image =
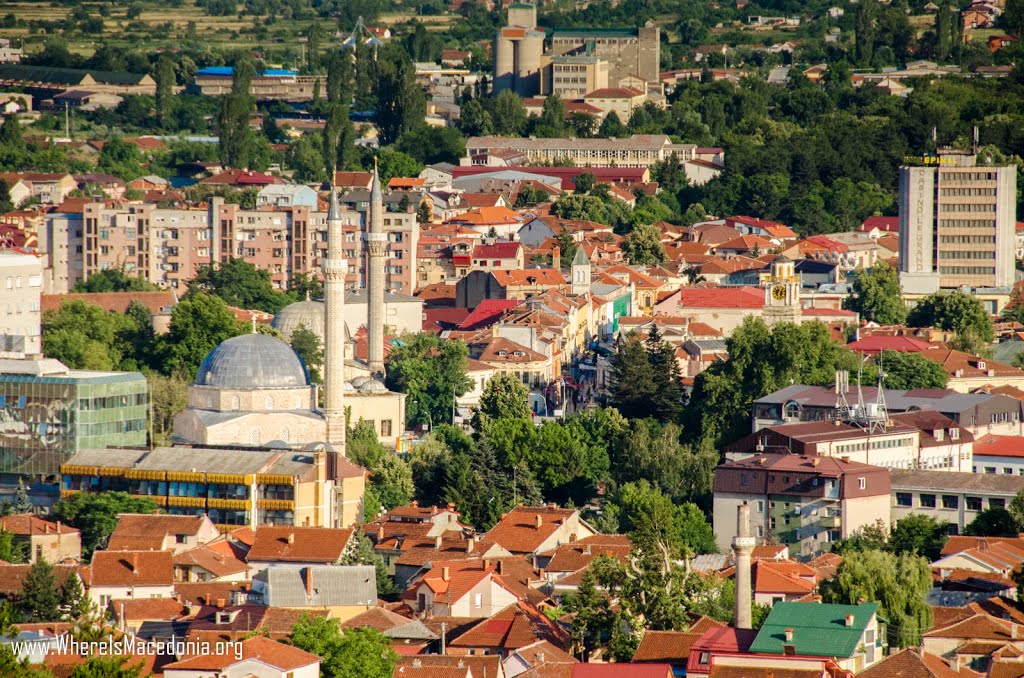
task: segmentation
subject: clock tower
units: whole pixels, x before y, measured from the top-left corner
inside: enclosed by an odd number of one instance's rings
[[[783,255],[779,255],[771,263],[769,272],[761,274],[761,284],[765,292],[763,315],[766,324],[771,325],[782,322],[799,323],[801,318],[800,291],[800,279],[795,270],[795,263]]]

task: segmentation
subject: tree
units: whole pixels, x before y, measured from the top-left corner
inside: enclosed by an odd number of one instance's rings
[[[166,376],[156,373],[148,373],[147,378],[149,388],[152,411],[153,443],[165,445],[170,444],[173,431],[173,421],[175,416],[188,406],[188,383],[176,375]]]
[[[378,70],[376,88],[377,103],[376,116],[382,144],[393,143],[405,132],[424,124],[425,108],[425,93],[416,81],[414,68],[408,57],[397,44],[390,49],[382,49],[378,59]]]
[[[575,186],[575,192],[579,194],[585,194],[590,192],[594,187],[596,183],[596,177],[591,173],[585,172],[576,176],[574,180]]]
[[[610,111],[599,126],[597,133],[597,137],[602,138],[623,138],[628,136],[628,130],[614,111]]]
[[[164,367],[166,372],[188,380],[194,379],[199,366],[208,353],[225,340],[246,332],[248,328],[236,320],[234,315],[220,298],[203,292],[191,292],[176,305],[172,314],[168,333],[163,337]]]
[[[323,617],[313,618],[304,615],[292,629],[291,640],[294,646],[316,655],[321,658],[320,671],[323,678],[391,678],[397,656],[391,646],[391,641],[379,631],[369,628],[358,628],[341,631],[337,621]]]
[[[494,131],[494,124],[491,115],[479,100],[472,99],[461,108],[458,125],[461,132],[467,137],[491,135]]]
[[[646,341],[647,359],[650,364],[654,388],[649,406],[661,421],[676,421],[681,413],[684,399],[680,369],[675,356],[676,347],[663,340],[656,324],[652,324]]]
[[[23,149],[25,145],[21,124],[16,115],[7,115],[0,127],[0,146],[9,151]]]
[[[311,380],[315,383],[321,383],[322,380],[320,370],[323,364],[324,356],[322,342],[317,334],[304,325],[300,325],[292,333],[290,340],[290,345],[306,366],[309,371]]]
[[[619,337],[616,352],[611,361],[612,373],[612,380],[610,404],[627,418],[640,418],[656,415],[649,403],[655,392],[654,377],[648,357],[647,350],[642,338],[638,333],[631,332]]]
[[[885,350],[878,358],[879,368],[884,371],[883,388],[899,390],[907,390],[919,388],[946,388],[948,380],[948,374],[941,364],[925,357],[918,353],[902,352]]]
[[[59,594],[54,567],[40,556],[31,567],[23,580],[23,588],[22,593],[18,600],[18,607],[24,620],[31,623],[59,621],[61,617],[59,607]]]
[[[910,312],[907,318],[908,325],[915,327],[931,327],[953,332],[959,335],[975,335],[980,342],[990,343],[995,339],[991,320],[981,301],[977,298],[957,290],[952,292],[938,292],[922,299]]]
[[[879,262],[869,271],[862,268],[856,269],[851,295],[844,300],[843,307],[858,313],[862,320],[874,322],[884,325],[901,324],[906,317],[907,312],[902,300],[899,279],[896,271],[883,262]]]
[[[98,306],[77,300],[64,302],[59,309],[43,313],[42,342],[45,354],[62,362],[73,369],[115,370],[121,367],[126,356],[122,350],[131,348],[119,345],[119,336],[132,329],[133,321],[124,315],[106,311]]]
[[[27,546],[25,542],[16,541],[14,534],[3,529],[0,529],[0,561],[11,563],[20,563],[28,559]]]
[[[415,177],[423,170],[423,165],[410,155],[391,148],[383,148],[378,155],[378,170],[381,182],[386,185],[391,178],[398,177]]]
[[[352,164],[355,158],[355,131],[349,116],[349,107],[336,103],[328,103],[325,126],[323,134],[323,148],[322,153],[328,179],[333,180],[333,171],[338,170],[345,170]]]
[[[1019,491],[1011,501],[1008,510],[1018,526],[1024,526],[1024,491]]]
[[[661,240],[661,233],[658,228],[650,224],[638,224],[624,239],[622,245],[623,251],[630,263],[634,265],[659,265],[664,263],[668,258]]]
[[[530,419],[531,413],[528,403],[529,391],[521,381],[511,374],[503,373],[491,378],[487,383],[481,396],[479,410],[482,416],[492,419],[504,419],[519,418]]]
[[[101,493],[81,492],[61,499],[53,506],[52,515],[56,518],[81,531],[83,556],[89,557],[95,549],[103,547],[116,526],[119,513],[153,513],[159,510],[154,500],[148,497],[136,497],[123,492],[114,492],[106,491]]]
[[[161,127],[166,129],[170,126],[175,100],[173,89],[176,83],[175,69],[173,61],[167,53],[162,53],[158,59],[155,70],[156,90],[156,112],[158,121]]]
[[[889,621],[889,641],[892,646],[905,647],[920,645],[922,633],[932,625],[932,611],[927,602],[927,595],[933,583],[928,558],[907,553],[896,555],[882,551],[873,550],[847,553],[834,578],[820,585],[823,600],[828,603],[855,604],[862,599],[879,603],[878,614]]]
[[[76,573],[70,573],[61,588],[59,607],[62,620],[77,621],[86,615],[90,608],[90,600],[86,595],[82,585],[82,581]]]
[[[972,536],[1016,537],[1019,532],[1018,524],[1008,510],[1001,508],[989,508],[978,513],[974,520],[965,527],[964,534]]]
[[[423,125],[404,132],[395,145],[396,149],[410,156],[420,163],[429,164],[444,162],[457,164],[465,154],[465,139],[459,130],[452,128]]]
[[[888,542],[888,549],[898,555],[903,554],[920,555],[926,557],[929,562],[938,559],[942,548],[946,541],[949,527],[948,523],[940,523],[930,516],[919,514],[911,514],[899,520],[892,529]]]
[[[122,268],[110,268],[90,274],[86,279],[77,282],[73,288],[72,292],[81,293],[155,291],[161,289],[156,285],[152,284],[140,276],[128,276]]]
[[[318,22],[315,19],[310,25],[307,31],[307,67],[309,71],[314,73],[318,71],[320,64],[320,34]]]
[[[678,504],[644,479],[636,483],[626,483],[613,499],[618,508],[620,530],[630,535],[632,543],[640,550],[655,553],[667,552],[672,559],[687,558],[700,554],[718,552],[715,537],[705,515],[695,504],[688,502]]]
[[[1019,38],[1024,37],[1024,0],[1007,0],[1003,13],[1000,18],[1001,24],[1009,33]]]
[[[466,374],[468,350],[462,341],[445,341],[434,335],[425,333],[403,335],[401,344],[390,353],[387,360],[386,383],[389,389],[407,394],[407,416],[410,425],[432,423],[450,422],[455,399],[468,391],[473,384]]]
[[[527,113],[522,100],[515,92],[506,89],[500,92],[493,102],[491,115],[494,131],[497,135],[517,136],[524,131],[527,121]]]
[[[142,662],[118,656],[94,656],[87,659],[85,663],[76,666],[68,678],[140,678],[144,666]]]
[[[231,257],[228,261],[214,265],[201,265],[190,285],[189,296],[196,290],[218,297],[228,305],[246,309],[256,309],[271,313],[275,313],[294,300],[289,295],[275,289],[269,271],[258,268],[245,260]]]

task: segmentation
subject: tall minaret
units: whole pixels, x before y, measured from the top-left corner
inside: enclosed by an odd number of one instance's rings
[[[368,292],[368,326],[367,330],[368,346],[368,367],[375,376],[384,375],[384,271],[387,243],[387,237],[383,228],[383,200],[378,170],[375,159],[375,165],[370,198],[369,225],[366,235],[367,248]]]
[[[343,253],[343,231],[341,213],[338,201],[336,188],[332,186],[330,205],[327,219],[328,233],[327,253],[322,266],[324,281],[325,311],[324,370],[324,415],[326,420],[327,440],[337,451],[344,453],[346,429],[344,405],[344,350],[345,336],[344,321],[345,279],[348,264]]]
[[[752,629],[751,555],[756,543],[756,538],[750,536],[750,527],[749,523],[750,509],[746,503],[737,506],[737,532],[732,541],[735,569],[735,611],[734,628],[739,629]]]

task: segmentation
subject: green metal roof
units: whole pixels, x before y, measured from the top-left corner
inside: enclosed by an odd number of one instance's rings
[[[556,29],[552,31],[552,37],[581,37],[586,38],[609,37],[636,37],[638,34],[638,29],[622,28],[596,28],[590,29],[570,28],[568,29]]]
[[[776,602],[750,648],[751,653],[783,654],[785,645],[794,645],[796,655],[847,658],[856,653],[862,636],[871,619],[877,612],[879,606],[876,602],[849,605],[791,602]],[[786,629],[793,629],[793,640],[787,643],[785,633]],[[851,626],[846,625],[846,614],[853,614],[853,622]]]

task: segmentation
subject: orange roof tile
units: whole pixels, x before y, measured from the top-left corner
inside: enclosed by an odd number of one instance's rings
[[[261,636],[255,636],[241,642],[243,660],[255,660],[283,671],[291,671],[309,666],[320,661],[317,656],[292,646]],[[241,661],[236,658],[235,648],[231,647],[228,653],[219,655],[213,654],[193,656],[164,666],[165,670],[172,669],[187,671],[204,671],[219,672]]]
[[[167,536],[174,534],[195,535],[199,532],[204,522],[203,516],[193,516],[158,514],[121,514],[107,546],[108,550],[161,550]]]
[[[549,619],[544,613],[531,604],[521,601],[508,607],[489,618],[482,621],[450,643],[451,647],[483,649],[505,652],[530,645],[540,640],[546,640],[563,649],[570,646],[572,639],[568,631]]]
[[[248,561],[333,563],[338,562],[350,540],[354,530],[350,528],[342,529],[282,526],[259,526],[256,530],[255,540],[247,556]]]
[[[49,535],[79,533],[77,529],[64,524],[59,521],[53,522],[42,519],[32,514],[13,514],[0,518],[0,529],[21,536]]]
[[[565,508],[533,507],[517,506],[501,518],[497,524],[486,534],[486,538],[500,545],[513,553],[532,553],[558,529],[562,523],[568,520],[573,514],[577,513],[576,509]],[[540,526],[536,526],[539,518]]]
[[[470,210],[447,221],[450,223],[462,223],[481,226],[504,224],[517,224],[523,222],[523,217],[514,211],[504,206],[496,206],[488,207],[486,206]]]
[[[172,556],[171,551],[124,551],[109,550],[94,552],[91,564],[90,586],[170,586],[174,582]]]

